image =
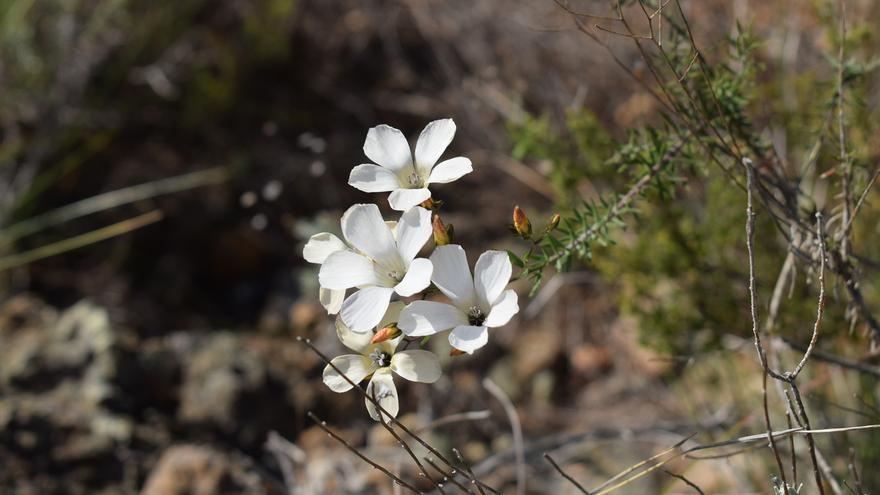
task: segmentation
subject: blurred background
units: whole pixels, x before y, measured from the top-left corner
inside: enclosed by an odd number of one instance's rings
[[[0,4],[0,493],[22,494],[392,493],[390,482],[330,439],[304,415],[312,410],[361,450],[390,465],[406,462],[392,440],[367,417],[360,394],[333,395],[320,381],[323,363],[294,337],[305,335],[331,356],[343,351],[317,298],[317,269],[301,260],[302,243],[315,232],[338,231],[340,214],[354,202],[378,202],[390,219],[385,196],[362,193],[346,185],[350,168],[366,161],[361,148],[368,128],[386,122],[414,139],[428,121],[451,116],[459,128],[447,156],[468,156],[475,172],[433,191],[461,243],[472,253],[486,248],[525,250],[506,229],[514,204],[521,205],[539,227],[555,212],[619,186],[614,171],[602,167],[632,130],[661,121],[654,101],[552,1],[328,0],[3,0]],[[451,414],[481,410],[476,419],[436,426],[425,433],[438,448],[458,447],[483,480],[507,491],[514,483],[509,418],[480,381],[489,376],[513,400],[526,437],[530,493],[576,493],[539,456],[551,447],[573,475],[591,485],[695,432],[708,440],[761,432],[759,369],[748,338],[742,193],[716,174],[684,173],[677,204],[652,197],[636,224],[567,275],[547,280],[535,297],[519,282],[521,313],[477,355],[449,358],[444,338],[434,343],[447,372],[437,385],[402,385],[402,415],[420,428]],[[722,60],[739,21],[750,25],[759,44],[750,108],[756,126],[781,155],[795,161],[807,155],[833,85],[835,2],[683,1],[699,45],[709,60]],[[877,377],[819,363],[810,369],[811,404],[822,427],[878,422]],[[757,454],[671,465],[711,493],[770,493],[771,456],[761,448]],[[866,164],[880,156],[877,76],[872,72],[860,88],[857,139]],[[876,360],[861,332],[848,330],[843,305],[829,305],[828,347],[874,367]],[[866,467],[880,460],[880,436],[864,433],[824,440],[835,467],[853,451]],[[861,51],[877,53],[877,3],[853,0],[847,8]],[[806,283],[794,291],[781,325],[804,342],[816,299]],[[787,248],[771,233],[759,241],[767,300]],[[623,493],[692,493],[686,484],[659,471]],[[630,40],[609,38],[622,63],[637,74],[645,70]],[[878,303],[876,265],[862,280],[870,303]],[[877,236],[877,210],[867,202],[865,242]],[[579,8],[609,13],[606,2],[578,3]]]

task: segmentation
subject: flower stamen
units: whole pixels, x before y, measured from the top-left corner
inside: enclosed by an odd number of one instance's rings
[[[486,318],[484,314],[480,308],[476,306],[469,307],[467,314],[468,320],[470,325],[475,326],[482,326]]]
[[[369,357],[372,361],[376,363],[380,367],[386,367],[390,365],[391,357],[388,353],[384,352],[379,348],[373,350]]]
[[[421,178],[417,172],[414,171],[409,175],[408,180],[409,185],[415,187],[419,187],[423,184]]]

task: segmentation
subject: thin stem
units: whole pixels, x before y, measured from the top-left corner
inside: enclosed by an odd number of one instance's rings
[[[817,342],[820,325],[822,318],[825,305],[825,282],[826,250],[821,212],[816,212],[817,232],[817,240],[819,245],[820,255],[819,290],[816,319],[814,323],[812,335],[810,342],[802,358],[796,367],[789,375],[789,379],[793,381],[803,369],[811,355]]]
[[[382,426],[398,441],[399,444],[413,460],[419,469],[420,470],[419,474],[425,476],[440,492],[440,493],[445,495],[442,484],[435,481],[423,466],[418,456],[416,456],[406,442],[385,420],[383,414],[378,414]],[[378,401],[375,397],[375,389],[373,392],[373,399],[377,404]]]
[[[516,493],[519,495],[525,495],[525,466],[523,442],[522,429],[520,421],[514,405],[504,391],[488,378],[483,379],[483,387],[500,402],[509,420],[512,431],[516,456],[516,476],[517,482]]]
[[[483,488],[484,486],[494,492],[497,493],[492,489],[480,482],[476,477],[473,471],[469,465],[464,459],[462,455],[458,449],[454,448],[452,450],[454,454],[463,467],[466,472],[471,478],[471,483],[476,485],[480,495],[485,495]]]
[[[786,480],[785,471],[774,438],[770,433],[772,429],[772,424],[769,413],[767,391],[767,379],[770,372],[760,335],[758,324],[757,313],[755,277],[754,234],[755,215],[752,196],[754,176],[750,160],[746,159],[743,162],[746,168],[747,180],[747,194],[746,229],[749,273],[749,290],[750,310],[752,322],[752,329],[755,345],[763,372],[762,383],[762,401],[764,417],[771,449],[774,455],[786,495],[789,494],[788,484]]]
[[[306,415],[310,418],[322,429],[335,440],[340,443],[361,459],[380,471],[399,485],[404,487],[417,494],[421,494],[422,492],[397,476],[384,467],[368,458],[329,428],[326,423],[310,411]]]
[[[825,491],[821,473],[819,467],[819,463],[817,459],[815,444],[812,433],[806,433],[810,456],[813,467],[814,476],[820,495],[824,495]],[[812,429],[800,392],[794,381],[789,382],[794,395],[795,402],[798,406],[798,410],[804,425],[808,431]]]
[[[77,249],[131,232],[161,220],[164,214],[159,210],[154,210],[147,213],[82,234],[59,241],[38,247],[28,251],[0,258],[0,272],[19,266],[28,264],[46,258]]]
[[[682,481],[692,488],[696,490],[700,495],[705,495],[705,494],[700,487],[682,475],[673,473],[667,470],[663,471],[668,475],[678,479]]]
[[[447,473],[435,463],[431,458],[425,457],[424,461],[434,469],[441,475],[443,476],[442,482],[448,481],[456,486],[461,490],[467,493],[474,493],[468,488],[456,480],[454,476],[455,472]]]
[[[845,1],[839,0],[839,30],[838,73],[837,103],[838,117],[838,141],[840,157],[843,167],[843,228],[841,232],[841,255],[844,260],[848,259],[850,254],[850,230],[853,206],[852,201],[852,164],[849,159],[846,144],[845,103],[844,63],[846,36]]]
[[[566,479],[578,489],[582,494],[586,495],[590,495],[590,492],[585,489],[580,483],[562,469],[548,453],[544,453],[543,457],[549,462],[558,473]]]

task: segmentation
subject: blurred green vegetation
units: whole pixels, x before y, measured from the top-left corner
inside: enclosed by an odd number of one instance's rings
[[[798,209],[809,218],[817,209],[833,216],[841,195],[840,177],[852,166],[854,194],[864,191],[878,166],[880,110],[874,93],[878,63],[876,26],[861,18],[850,25],[845,42],[846,60],[838,61],[836,50],[829,50],[822,64],[800,68],[763,57],[764,48],[745,27],[727,43],[726,57],[689,72],[684,84],[670,83],[662,94],[671,95],[671,108],[661,109],[662,122],[635,128],[625,141],[611,139],[588,109],[574,109],[556,121],[543,114],[509,126],[514,156],[525,161],[552,163],[550,177],[559,192],[557,205],[569,219],[569,228],[553,239],[540,238],[523,257],[526,275],[539,285],[551,260],[557,270],[566,269],[578,257],[617,288],[621,312],[636,318],[640,341],[678,363],[669,378],[679,377],[688,363],[724,350],[725,339],[732,335],[748,341],[752,335],[749,308],[747,252],[745,242],[746,202],[742,168],[719,159],[720,149],[689,145],[653,179],[635,207],[615,214],[612,205],[653,164],[661,160],[679,134],[676,120],[711,122],[730,132],[726,137],[746,149],[746,156],[778,156],[783,168],[803,194]],[[816,316],[817,270],[797,258],[790,278],[777,282],[789,251],[788,242],[770,214],[758,207],[755,243],[759,322],[763,327],[775,286],[782,282],[779,315],[771,332],[798,342],[808,342]],[[857,325],[843,292],[843,280],[830,274],[826,283],[830,295],[821,326],[822,347],[844,355],[867,346],[865,323]],[[880,259],[880,209],[875,201],[867,200],[854,223],[854,243],[862,264],[859,282],[870,308],[880,306],[880,277],[875,260]],[[834,442],[834,456],[844,456],[852,446],[865,467],[880,461],[880,433],[870,432]],[[877,381],[866,376],[848,384],[873,423],[877,421]],[[843,67],[847,159],[842,161],[838,144],[838,68]],[[839,43],[835,2],[817,2],[815,7],[833,46]],[[683,31],[671,40],[672,66],[685,70],[690,56]],[[852,400],[838,395],[832,387],[811,390],[811,400],[824,402],[824,420],[835,415],[826,408],[828,402]],[[580,245],[574,240],[610,217],[617,228],[599,228]],[[724,142],[700,126],[695,133],[706,143]],[[878,486],[878,473],[865,471],[865,486]],[[717,397],[706,402],[709,408],[727,401]],[[828,249],[839,248],[840,238],[830,238]],[[690,386],[713,388],[712,382],[701,382]]]
[[[21,170],[13,199],[0,204],[0,223],[24,219],[35,211],[37,198],[96,157],[123,146],[143,126],[162,126],[180,139],[197,143],[212,139],[211,125],[243,119],[284,119],[283,112],[269,103],[248,107],[236,104],[257,90],[253,75],[291,57],[291,36],[297,16],[297,2],[285,0],[258,1],[236,4],[204,0],[157,2],[134,0],[65,1],[11,0],[0,4],[0,120],[5,124],[0,152],[0,168]]]

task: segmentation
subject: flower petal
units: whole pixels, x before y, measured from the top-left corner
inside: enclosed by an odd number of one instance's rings
[[[401,296],[408,297],[422,291],[430,285],[433,266],[430,260],[423,258],[418,258],[412,261],[404,277],[394,288],[395,292]]]
[[[367,332],[377,326],[388,308],[393,289],[381,287],[368,287],[359,290],[347,298],[341,307],[340,315],[344,323],[354,332]]]
[[[402,332],[408,336],[422,336],[431,335],[461,325],[467,325],[468,321],[464,313],[453,305],[431,301],[413,301],[402,311],[398,325]]]
[[[477,295],[479,297],[481,304],[485,305],[484,310],[489,310],[495,303],[509,282],[512,272],[512,266],[508,254],[503,251],[486,251],[480,257],[475,265],[474,274],[474,284]]]
[[[353,287],[376,284],[377,281],[373,262],[364,256],[348,250],[333,252],[321,266],[319,273],[319,283],[322,288],[336,290],[343,290]]]
[[[374,398],[385,411],[393,417],[397,415],[399,408],[397,391],[393,380],[393,376],[389,368],[381,368],[375,372],[366,389],[367,398],[365,398],[366,407],[371,417],[376,421],[380,421],[379,412],[374,403],[369,398]],[[382,420],[386,422],[391,421],[387,414],[382,414]]]
[[[425,208],[417,207],[413,207],[406,211],[402,216],[396,227],[398,252],[405,264],[413,260],[428,240],[432,235],[431,212]]]
[[[390,170],[395,173],[412,165],[412,154],[408,143],[404,135],[397,129],[384,124],[371,128],[368,132],[364,145],[363,150],[367,157],[377,164]]]
[[[425,383],[433,383],[437,381],[441,375],[441,369],[439,359],[434,353],[423,350],[406,350],[394,354],[391,359],[391,369],[400,376],[411,381]]]
[[[327,232],[312,235],[304,247],[303,252],[303,256],[306,261],[310,263],[320,264],[324,262],[328,256],[334,252],[347,249],[347,245],[335,235]]]
[[[393,191],[389,196],[389,203],[392,209],[399,211],[404,211],[418,205],[429,198],[430,198],[430,192],[427,188],[415,189],[405,189],[401,188]]]
[[[334,315],[338,313],[345,298],[346,292],[345,290],[337,290],[321,288],[319,290],[319,301],[325,309],[330,315]]]
[[[456,180],[465,175],[473,171],[471,160],[465,157],[456,157],[444,161],[436,165],[431,172],[428,181],[430,183],[448,183]]]
[[[360,355],[343,355],[332,359],[331,362],[334,366],[326,365],[323,371],[323,382],[333,391],[339,393],[345,392],[353,388],[351,384],[338,372],[333,367],[337,368],[352,382],[356,384],[360,382],[367,376],[375,370],[376,366],[374,362]]]
[[[456,126],[452,119],[441,119],[429,123],[423,130],[418,139],[415,150],[416,165],[419,173],[422,177],[428,177],[431,171],[431,169],[449,145],[454,136],[456,130]]]
[[[353,332],[344,322],[340,315],[335,320],[335,325],[337,336],[342,344],[353,351],[363,355],[366,349],[370,348],[373,336],[373,332]]]
[[[388,264],[395,264],[399,261],[395,242],[390,230],[384,221],[378,207],[374,204],[356,204],[349,208],[342,216],[341,223],[344,236],[352,246],[359,250],[377,262]]]
[[[449,341],[452,346],[471,355],[476,350],[486,345],[488,341],[488,328],[484,326],[458,326],[452,330],[449,335]]]
[[[387,225],[392,234],[392,237],[397,238],[397,221],[385,221],[386,227]]]
[[[519,311],[518,300],[518,296],[514,290],[505,290],[490,311],[483,325],[489,327],[499,327],[508,323],[513,316]]]
[[[468,308],[474,304],[474,284],[467,261],[464,249],[459,245],[450,244],[436,247],[430,258],[434,266],[432,281],[458,308]]]
[[[395,172],[387,168],[372,164],[362,164],[353,168],[350,174],[348,184],[355,188],[365,192],[382,192],[391,191],[400,187],[400,182]]]
[[[405,303],[401,301],[394,301],[389,304],[388,308],[377,326],[380,329],[392,323],[396,323],[400,320],[400,315],[405,306]]]

